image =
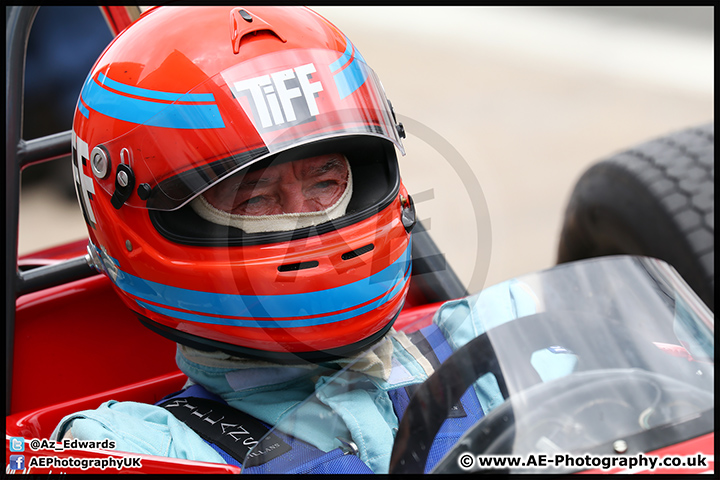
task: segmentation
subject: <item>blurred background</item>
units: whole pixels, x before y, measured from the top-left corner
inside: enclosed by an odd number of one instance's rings
[[[449,263],[471,292],[515,276],[554,265],[564,208],[577,178],[594,162],[633,145],[676,130],[714,120],[714,7],[313,7],[348,36],[377,73],[407,130],[406,155],[399,160],[404,181],[415,201],[420,217]],[[74,105],[87,72],[111,38],[98,7],[43,7],[39,11],[28,46],[24,139],[70,129]],[[87,236],[74,192],[70,164],[63,162],[29,168],[23,172],[20,211],[19,254],[23,254]]]

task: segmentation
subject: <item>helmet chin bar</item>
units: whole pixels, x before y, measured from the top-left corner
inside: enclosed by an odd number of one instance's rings
[[[296,352],[279,352],[267,351],[249,348],[204,338],[174,329],[156,322],[142,315],[137,314],[138,318],[143,325],[158,334],[173,341],[201,351],[221,351],[236,357],[274,362],[280,364],[322,363],[352,356],[363,351],[384,337],[391,328],[402,309],[400,309],[388,324],[374,334],[356,343],[332,349],[318,351]]]

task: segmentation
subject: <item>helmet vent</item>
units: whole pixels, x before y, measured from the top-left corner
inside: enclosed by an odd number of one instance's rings
[[[344,260],[348,260],[357,257],[373,250],[374,248],[374,244],[369,244],[354,250],[345,253],[340,256]]]
[[[319,261],[307,261],[301,262],[291,264],[287,264],[278,266],[278,271],[281,272],[295,271],[305,269],[315,268],[319,265]]]
[[[268,32],[273,34],[284,43],[288,41],[269,24],[256,15],[252,15],[244,9],[236,8],[230,12],[230,36],[234,54],[239,54],[240,44],[243,38],[250,34],[256,34],[261,31]]]

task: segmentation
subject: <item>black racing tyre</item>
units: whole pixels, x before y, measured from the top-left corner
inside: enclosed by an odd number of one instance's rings
[[[654,139],[600,161],[588,169],[578,181],[572,193],[566,210],[558,248],[558,263],[605,255],[622,254],[635,254],[663,259],[672,265],[714,312],[714,122],[670,134]]]

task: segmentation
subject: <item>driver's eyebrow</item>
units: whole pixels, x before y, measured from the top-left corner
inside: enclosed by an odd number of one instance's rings
[[[340,157],[333,157],[327,161],[323,164],[318,166],[310,167],[302,173],[306,177],[315,177],[320,176],[334,170],[341,170],[343,166],[342,161]]]
[[[237,188],[242,190],[253,189],[259,186],[266,185],[276,180],[277,176],[268,175],[264,175],[255,179],[249,179],[243,178],[238,184]]]

